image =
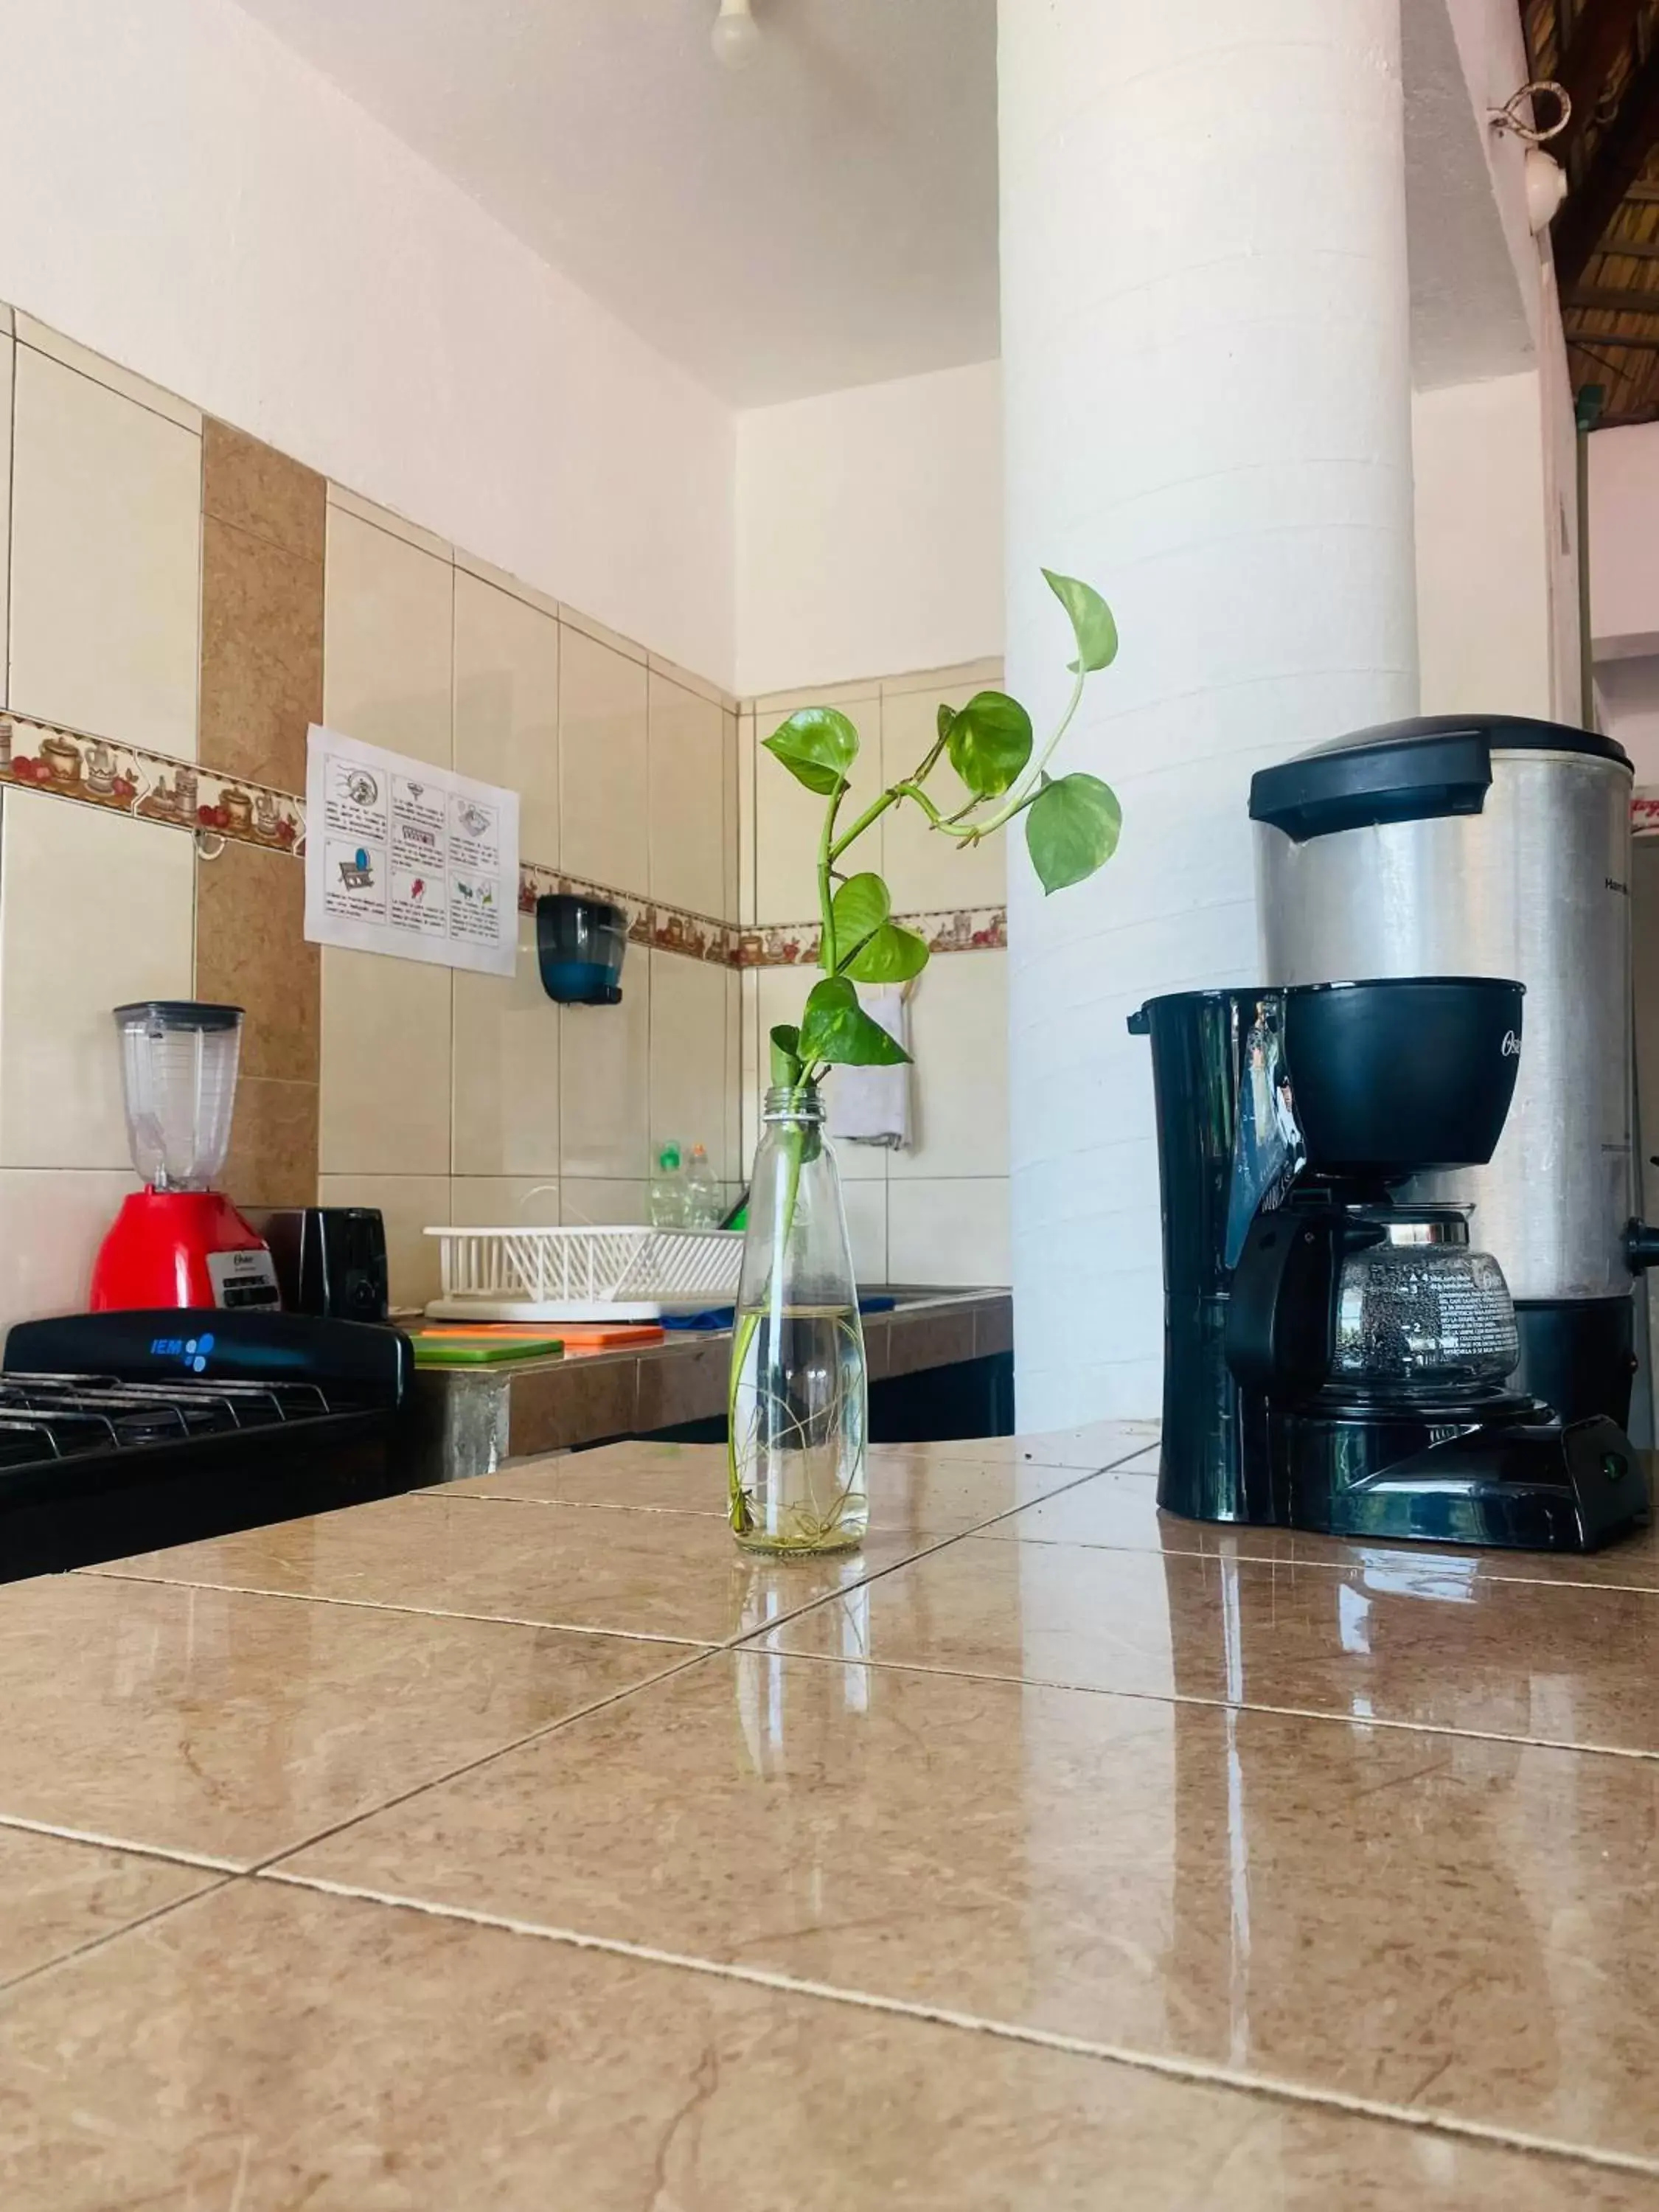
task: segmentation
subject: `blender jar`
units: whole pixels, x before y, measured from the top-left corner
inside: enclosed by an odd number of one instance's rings
[[[113,1010],[120,1046],[125,1118],[134,1168],[144,1182],[157,1191],[206,1190],[216,1187],[228,1148],[244,1012],[239,1007],[200,1002],[155,1000],[128,1005]]]
[[[1356,1210],[1356,1223],[1378,1234],[1379,1241],[1344,1258],[1339,1279],[1332,1378],[1387,1390],[1418,1391],[1425,1388],[1492,1388],[1501,1384],[1519,1363],[1520,1347],[1514,1307],[1497,1260],[1468,1246],[1467,1218],[1456,1208]]]

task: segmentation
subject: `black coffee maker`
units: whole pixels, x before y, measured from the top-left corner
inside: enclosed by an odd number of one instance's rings
[[[1186,1516],[1382,1538],[1414,1538],[1540,1549],[1591,1549],[1648,1519],[1647,1480],[1626,1436],[1604,1418],[1565,1425],[1548,1407],[1508,1387],[1520,1353],[1514,1310],[1498,1263],[1471,1243],[1467,1208],[1401,1204],[1394,1194],[1414,1174],[1484,1165],[1497,1146],[1513,1091],[1522,1032],[1522,986],[1486,978],[1411,979],[1174,994],[1148,1001],[1128,1025],[1152,1040],[1158,1127],[1165,1286],[1165,1371],[1160,1504]]]

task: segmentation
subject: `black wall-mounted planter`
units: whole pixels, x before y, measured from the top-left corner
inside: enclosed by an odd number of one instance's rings
[[[628,939],[628,919],[623,910],[612,903],[572,894],[555,894],[538,896],[536,906],[538,958],[541,981],[548,996],[558,1003],[607,1006],[620,1004],[619,976]]]

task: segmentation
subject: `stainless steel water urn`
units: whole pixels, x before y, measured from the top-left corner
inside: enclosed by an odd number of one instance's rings
[[[1420,1182],[1420,1194],[1473,1202],[1475,1241],[1498,1259],[1517,1304],[1524,1384],[1569,1417],[1601,1412],[1622,1423],[1628,1413],[1634,1335],[1632,1224],[1638,1187],[1632,1165],[1629,893],[1631,763],[1616,742],[1594,732],[1516,717],[1474,715],[1417,720],[1359,732],[1255,775],[1251,788],[1263,972],[1279,984],[1437,975],[1513,976],[1527,987],[1516,1087],[1504,1132],[1490,1166]]]

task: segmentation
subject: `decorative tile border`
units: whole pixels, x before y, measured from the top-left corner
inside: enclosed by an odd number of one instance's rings
[[[267,849],[298,853],[303,841],[304,820],[301,802],[289,793],[158,753],[11,714],[0,714],[0,781],[176,828],[216,835]]]
[[[196,763],[15,714],[0,712],[0,787],[6,783],[177,829],[301,856],[306,827],[302,800],[294,794]],[[520,860],[519,912],[532,915],[539,895],[572,892],[615,903],[628,917],[629,942],[726,968],[746,969],[811,963],[817,957],[819,931],[817,922],[741,927],[610,886],[594,884],[534,861]],[[1000,907],[896,917],[925,938],[934,953],[1000,948],[1006,945],[1006,909]],[[1659,797],[1651,801],[1659,823]]]

